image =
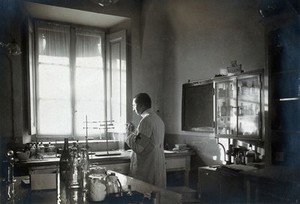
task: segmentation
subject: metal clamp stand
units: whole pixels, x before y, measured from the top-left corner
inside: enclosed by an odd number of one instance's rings
[[[106,146],[106,154],[109,155],[110,155],[109,151],[108,142],[108,138],[107,133],[109,129],[114,129],[114,123],[113,125],[114,120],[104,121],[88,121],[87,117],[86,115],[86,120],[84,121],[85,125],[86,126],[82,128],[86,130],[86,148],[88,151],[88,129],[103,129],[105,130]],[[88,124],[96,124],[95,126],[89,127]],[[98,125],[99,123],[99,127]]]
[[[108,134],[107,136],[108,129],[114,129],[114,126],[112,122],[115,122],[112,120],[108,121],[101,121],[100,122],[99,121],[100,125],[99,129],[105,129],[106,145],[107,156],[108,154],[109,156],[109,152],[108,148],[109,150],[108,143]],[[109,121],[109,125],[108,123]]]
[[[11,150],[9,150],[6,155],[8,160],[7,175],[7,200],[9,200],[9,201],[13,199],[15,195],[15,187],[14,168],[15,159],[14,156],[14,152]]]

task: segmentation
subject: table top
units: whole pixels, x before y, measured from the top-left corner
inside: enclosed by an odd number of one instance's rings
[[[57,189],[53,190],[45,190],[31,191],[30,186],[22,181],[28,180],[28,176],[23,176],[21,177],[16,177],[16,180],[14,184],[15,188],[15,195],[13,200],[7,202],[6,190],[8,186],[2,185],[0,199],[1,203],[17,203],[21,202],[30,203],[46,203],[44,204],[53,203],[63,203],[59,201],[61,197],[60,192],[62,192],[60,187],[58,192],[57,187]],[[153,191],[159,195],[160,203],[174,203],[174,204],[182,202],[182,195],[178,193],[164,189],[136,179],[113,171],[108,171],[108,173],[115,173],[121,183],[122,187],[124,193],[128,192],[128,187],[130,184],[132,192],[139,192],[139,193],[149,197]],[[80,188],[72,190],[72,193],[80,197],[80,194],[84,192]],[[61,186],[60,178],[57,181],[57,186]],[[88,198],[85,203],[90,203]],[[111,202],[103,202],[108,204]],[[59,178],[59,173],[56,177]],[[103,203],[102,201],[98,203]]]
[[[232,170],[241,175],[245,176],[250,179],[264,179],[279,182],[284,182],[291,183],[300,184],[300,167],[295,167],[273,166],[267,166],[263,168],[257,168],[252,166],[240,165],[214,165],[210,166],[207,166],[199,167],[199,170],[205,171],[220,172],[217,170],[224,169],[228,169]]]
[[[104,151],[98,152],[93,152],[89,157],[90,162],[93,163],[100,161],[103,163],[101,164],[119,163],[130,162],[130,155],[131,151],[129,150],[125,151],[109,151],[109,155],[105,154],[108,152]],[[19,161],[15,164],[17,165],[36,166],[43,165],[54,165],[58,164],[59,160],[60,160],[59,155],[44,155],[44,159],[30,159],[26,161]],[[192,151],[175,151],[165,150],[165,156],[166,158],[175,157],[184,157],[193,155],[195,153]]]

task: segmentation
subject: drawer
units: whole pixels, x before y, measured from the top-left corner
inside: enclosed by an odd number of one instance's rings
[[[52,189],[56,189],[56,176],[57,166],[55,165],[51,165],[49,166],[42,166],[30,167],[29,170],[30,180],[31,186],[31,190],[41,190]]]
[[[180,169],[185,170],[186,168],[186,159],[184,158],[166,158],[166,170]]]
[[[31,186],[31,190],[41,190],[52,189],[56,189],[56,173],[44,173],[42,174],[31,174],[30,177]]]

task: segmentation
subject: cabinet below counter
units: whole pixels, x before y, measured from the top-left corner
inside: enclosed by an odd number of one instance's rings
[[[251,166],[241,165],[226,165],[222,166],[218,165],[216,166],[198,167],[198,194],[200,199],[205,202],[209,203],[213,202],[214,203],[298,203],[300,200],[300,168],[281,167],[277,166],[271,166],[260,169]]]
[[[279,166],[270,166],[263,169],[259,169],[255,171],[243,172],[245,180],[245,185],[247,190],[246,193],[248,203],[300,203],[300,168],[285,167]]]

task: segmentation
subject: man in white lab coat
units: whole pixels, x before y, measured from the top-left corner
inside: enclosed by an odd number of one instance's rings
[[[136,178],[155,185],[161,187],[166,188],[166,171],[165,164],[164,147],[163,143],[164,143],[165,126],[163,122],[159,116],[151,109],[151,99],[148,94],[144,93],[140,93],[134,97],[133,102],[133,110],[136,114],[141,116],[142,118],[138,125],[136,131],[133,124],[129,124],[127,128],[128,134],[126,141],[127,144],[132,150],[130,170],[132,176]]]

